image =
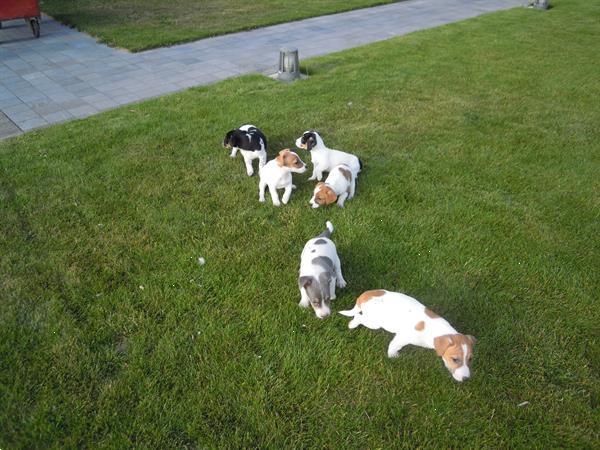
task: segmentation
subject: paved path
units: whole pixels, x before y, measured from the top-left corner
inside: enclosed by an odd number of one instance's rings
[[[524,0],[409,0],[404,2],[320,17],[202,40],[191,43],[137,53],[132,53],[98,44],[92,37],[61,25],[46,16],[42,19],[40,39],[34,39],[24,20],[4,22],[0,34],[0,138],[71,119],[85,117],[107,109],[250,72],[271,73],[276,71],[279,47],[297,46],[301,59],[321,55],[476,16],[484,13],[521,5]]]

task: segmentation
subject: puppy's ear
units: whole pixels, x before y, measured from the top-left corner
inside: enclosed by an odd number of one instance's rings
[[[285,165],[285,159],[288,153],[290,152],[289,149],[285,149],[281,150],[276,158],[277,164],[282,167]]]
[[[298,284],[300,288],[305,288],[305,289],[313,283],[314,279],[313,277],[309,276],[300,276],[298,280]]]
[[[326,200],[326,204],[330,204],[335,202],[337,200],[337,196],[333,190],[329,188],[325,190]]]
[[[316,140],[312,134],[311,134],[307,140],[306,145],[306,149],[310,151],[316,144]]]
[[[449,346],[453,344],[452,336],[450,335],[442,335],[444,336],[439,336],[434,338],[434,347],[438,356],[442,356],[446,351]]]
[[[474,336],[470,335],[467,335],[465,336],[468,341],[470,341],[471,345],[474,345],[477,341],[477,340]]]
[[[316,186],[314,187],[319,188],[325,184],[324,182],[318,182]]]
[[[235,130],[228,131],[223,141],[223,147],[228,148],[232,147],[231,146],[230,139],[231,141],[232,134],[233,134]]]

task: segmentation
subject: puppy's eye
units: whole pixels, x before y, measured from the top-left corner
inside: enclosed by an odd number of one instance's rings
[[[452,362],[456,363],[454,364],[459,364],[461,362],[460,358],[454,357],[452,358]]]

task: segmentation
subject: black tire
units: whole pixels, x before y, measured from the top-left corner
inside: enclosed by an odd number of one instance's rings
[[[40,27],[39,20],[36,18],[31,18],[29,24],[30,22],[30,27],[32,31],[35,38],[39,38],[40,36]]]

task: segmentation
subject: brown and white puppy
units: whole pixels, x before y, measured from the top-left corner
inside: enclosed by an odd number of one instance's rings
[[[427,308],[415,299],[404,294],[382,290],[372,290],[363,293],[357,300],[355,306],[352,310],[340,311],[342,315],[353,317],[348,326],[352,329],[362,325],[371,329],[377,329],[382,328],[396,335],[388,346],[388,357],[392,358],[397,357],[400,350],[406,345],[410,344],[435,349],[437,354],[441,356],[446,367],[450,372],[455,380],[462,382],[470,377],[470,364],[476,339],[472,336],[460,334],[445,320]]]
[[[338,206],[343,207],[346,200],[353,198],[355,193],[356,176],[347,165],[339,165],[333,168],[324,182],[320,182],[316,185],[310,203],[314,209],[337,201]]]
[[[259,169],[259,202],[265,202],[265,188],[268,186],[274,206],[280,206],[280,201],[277,193],[277,189],[284,188],[284,193],[281,200],[284,204],[287,204],[291,195],[291,190],[296,187],[292,183],[292,172],[298,173],[302,173],[306,171],[306,165],[295,152],[293,152],[288,149],[281,150],[278,156]]]

